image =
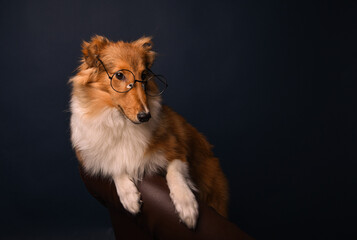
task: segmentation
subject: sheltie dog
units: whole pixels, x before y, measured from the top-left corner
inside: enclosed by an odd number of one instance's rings
[[[161,104],[161,98],[158,93],[158,88],[155,82],[150,80],[151,68],[156,54],[152,49],[151,37],[144,37],[132,42],[113,42],[102,36],[94,36],[89,43],[84,41],[82,45],[82,59],[76,75],[69,80],[72,85],[72,92],[70,104],[71,114],[71,140],[79,161],[83,166],[86,172],[93,175],[98,174],[112,178],[115,184],[117,193],[124,208],[134,215],[140,211],[140,195],[135,184],[141,180],[144,174],[152,174],[160,171],[165,173],[171,199],[180,218],[189,228],[195,228],[198,216],[198,205],[194,193],[202,200],[223,216],[227,216],[228,188],[226,179],[220,167],[219,161],[212,153],[211,146],[202,134],[189,124],[178,114],[166,106]]]

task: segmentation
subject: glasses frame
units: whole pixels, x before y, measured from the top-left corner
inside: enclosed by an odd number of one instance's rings
[[[111,76],[110,75],[101,59],[97,56],[98,61],[101,63],[107,75],[110,80],[110,84],[112,89],[116,92],[121,93],[126,93],[128,92],[135,87],[135,83],[137,82],[142,83],[142,86],[145,92],[148,96],[154,97],[162,95],[163,92],[167,89],[168,85],[165,77],[161,75],[158,75],[154,73],[148,68],[145,69],[149,71],[149,72],[153,74],[151,78],[148,80],[137,80],[134,73],[131,71],[127,69],[121,69],[117,71]],[[112,82],[115,75],[121,71],[126,71],[130,72],[133,76],[134,78],[134,82],[132,83],[132,87],[125,91],[119,91],[114,88]],[[157,94],[153,95],[148,94],[146,84],[147,86],[147,82],[152,78],[156,78],[164,84],[164,89]]]

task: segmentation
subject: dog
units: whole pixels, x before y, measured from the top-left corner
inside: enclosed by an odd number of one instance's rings
[[[99,174],[113,179],[120,200],[125,209],[135,215],[140,211],[141,204],[140,195],[135,184],[146,174],[153,174],[161,171],[165,173],[171,199],[180,218],[190,229],[195,228],[199,214],[197,201],[195,195],[214,209],[223,216],[227,217],[228,189],[228,184],[225,176],[222,171],[218,160],[212,153],[212,147],[203,135],[193,127],[181,116],[165,105],[161,104],[162,100],[157,84],[153,79],[160,77],[149,71],[157,55],[152,49],[152,37],[143,37],[131,42],[120,41],[116,42],[111,41],[105,37],[96,35],[88,42],[84,41],[82,45],[82,58],[76,74],[69,81],[72,86],[72,91],[70,103],[71,117],[70,123],[72,144],[79,161],[87,173],[94,175]]]

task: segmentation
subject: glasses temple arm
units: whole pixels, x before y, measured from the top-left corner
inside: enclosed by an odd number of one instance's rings
[[[100,58],[99,57],[98,55],[97,57],[98,61],[102,64],[105,71],[110,79],[112,79],[112,78],[109,74],[104,64]]]

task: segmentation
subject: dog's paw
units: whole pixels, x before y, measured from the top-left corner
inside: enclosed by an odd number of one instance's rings
[[[197,221],[197,220],[199,213],[198,208],[198,204],[194,195],[191,190],[187,187],[181,188],[183,187],[179,188],[174,189],[176,190],[171,191],[170,196],[174,204],[176,210],[181,220],[187,227],[191,229],[195,228]]]
[[[135,215],[140,212],[141,203],[140,198],[140,194],[137,190],[135,191],[128,191],[123,193],[119,195],[120,200],[124,208],[131,213]]]
[[[140,197],[141,195],[134,183],[128,178],[122,178],[118,180],[120,181],[115,181],[116,189],[120,200],[124,208],[131,213],[135,215],[140,212],[141,202]]]

